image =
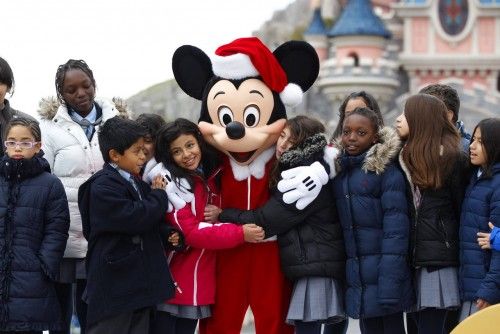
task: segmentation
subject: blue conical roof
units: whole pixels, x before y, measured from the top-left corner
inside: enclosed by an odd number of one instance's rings
[[[338,20],[328,33],[328,36],[335,37],[340,36],[351,35],[380,36],[386,38],[390,38],[390,32],[385,27],[382,21],[374,12],[370,0],[349,0]]]
[[[327,34],[327,30],[325,26],[321,16],[321,12],[320,8],[316,8],[314,12],[313,17],[310,24],[308,28],[304,33],[306,35],[325,35]]]

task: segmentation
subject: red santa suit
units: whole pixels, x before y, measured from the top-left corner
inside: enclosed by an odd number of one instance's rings
[[[262,334],[267,333],[293,333],[293,327],[285,324],[286,314],[289,304],[291,292],[291,285],[285,278],[280,268],[280,263],[276,238],[272,237],[260,243],[248,243],[233,249],[219,251],[217,255],[216,290],[216,298],[212,317],[202,321],[200,325],[201,334],[239,334],[245,314],[249,306],[257,320],[255,324],[256,333]],[[274,147],[263,152],[257,159],[247,166],[240,166],[225,157],[223,165],[221,188],[222,208],[254,209],[263,205],[269,199],[269,180],[270,172],[275,162]]]

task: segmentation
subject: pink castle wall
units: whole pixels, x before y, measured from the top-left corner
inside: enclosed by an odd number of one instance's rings
[[[416,75],[417,83],[417,87],[422,87],[434,83],[440,82],[445,79],[456,78],[464,81],[464,89],[473,89],[474,84],[481,84],[488,88],[487,76],[490,73],[486,72],[483,76],[476,72],[471,75],[467,74],[451,72],[451,75],[446,75],[441,71],[436,75],[430,72],[423,72],[417,71]]]
[[[479,21],[477,26],[478,32],[478,49],[480,53],[485,54],[494,53],[495,42],[499,42],[500,36],[495,36],[495,18],[491,17],[482,17],[477,21]]]
[[[435,39],[436,51],[437,53],[460,54],[467,53],[471,53],[472,49],[472,33],[462,40],[456,43],[451,43],[445,40],[439,35],[435,32]]]
[[[411,20],[412,40],[412,53],[428,53],[428,39],[429,23],[429,19],[427,18],[416,17]]]

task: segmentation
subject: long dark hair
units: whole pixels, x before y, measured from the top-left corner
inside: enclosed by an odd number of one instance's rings
[[[201,160],[200,165],[202,168],[204,176],[208,176],[219,166],[219,161],[218,156],[214,149],[206,143],[197,125],[191,121],[183,118],[179,118],[174,121],[166,124],[158,131],[155,146],[155,159],[160,162],[169,170],[174,181],[179,185],[180,179],[183,178],[187,179],[192,189],[194,184],[193,177],[198,175],[196,172],[187,170],[178,166],[174,160],[170,148],[171,143],[177,139],[180,135],[192,135],[197,141],[201,151]]]
[[[411,174],[412,182],[423,189],[438,189],[442,187],[446,179],[449,175],[461,152],[460,143],[460,137],[456,129],[448,119],[446,105],[442,101],[435,97],[427,94],[416,94],[407,99],[405,106],[404,112],[409,128],[409,134],[404,148],[402,157]]]
[[[492,173],[493,165],[500,162],[500,118],[488,118],[480,121],[475,127],[473,133],[473,137],[477,129],[479,128],[481,132],[481,144],[484,152],[486,156],[486,165],[483,171],[484,177],[491,177]]]
[[[325,132],[325,128],[323,124],[318,120],[304,115],[300,115],[287,120],[285,127],[290,129],[290,136],[293,140],[294,144],[290,149],[294,149],[299,145],[306,139],[316,134]],[[276,163],[271,171],[269,182],[269,186],[270,188],[274,187],[277,183],[279,179],[279,175],[281,171],[279,167],[279,163],[277,161]]]
[[[339,108],[339,120],[336,128],[331,138],[332,141],[338,138],[342,133],[343,124],[345,117],[346,107],[349,101],[353,99],[362,99],[365,103],[367,108],[373,110],[376,114],[378,118],[379,124],[378,124],[381,129],[384,125],[383,118],[378,104],[374,97],[370,94],[364,91],[360,91],[358,92],[354,92],[347,96],[344,100]]]

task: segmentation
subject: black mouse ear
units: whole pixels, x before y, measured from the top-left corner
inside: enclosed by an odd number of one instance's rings
[[[314,48],[308,43],[301,41],[289,41],[279,46],[273,53],[287,75],[288,82],[297,84],[302,90],[304,92],[310,88],[318,77],[319,69],[319,58]]]
[[[204,88],[210,79],[214,76],[210,59],[202,50],[194,46],[185,45],[178,48],[175,52],[172,59],[172,68],[175,79],[183,91],[195,99],[202,100]]]

